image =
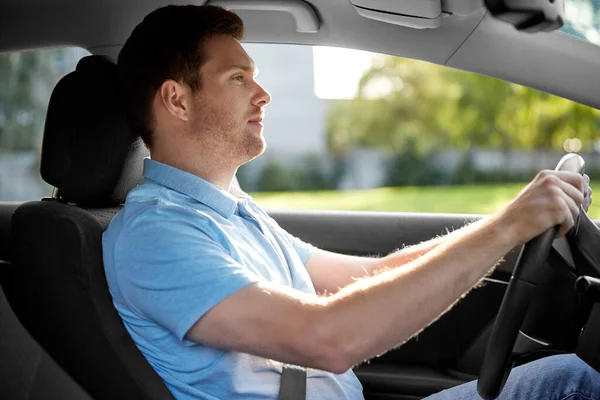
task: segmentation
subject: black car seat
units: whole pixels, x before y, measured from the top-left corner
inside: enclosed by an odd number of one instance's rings
[[[140,139],[134,136],[127,125],[115,64],[102,56],[89,56],[81,60],[74,71],[63,78],[54,89],[50,100],[42,145],[41,177],[56,189],[54,197],[40,201],[26,203],[17,208],[12,218],[12,234],[16,267],[10,275],[11,282],[5,287],[6,295],[16,314],[25,327],[59,365],[68,373],[96,400],[112,399],[173,399],[168,389],[137,348],[124,326],[112,302],[105,278],[102,257],[102,234],[115,214],[120,210],[127,194],[141,179],[143,159],[148,153]]]
[[[0,286],[0,399],[13,400],[34,400],[57,399],[80,400],[92,400],[89,396],[65,373],[27,332],[17,319],[6,299]]]

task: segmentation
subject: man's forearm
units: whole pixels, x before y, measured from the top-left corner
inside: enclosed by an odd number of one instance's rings
[[[446,241],[451,240],[456,236],[461,235],[463,230],[469,227],[472,229],[477,226],[482,224],[485,219],[485,217],[474,222],[459,229],[452,231],[445,235],[436,237],[418,244],[405,247],[379,259],[376,263],[368,267],[369,273],[371,275],[375,275],[388,269],[402,266],[411,262],[424,255]]]
[[[328,298],[322,322],[324,330],[332,339],[329,345],[338,347],[332,352],[342,358],[338,369],[342,370],[383,352],[404,342],[434,321],[475,285],[496,263],[505,254],[517,244],[511,234],[504,231],[496,217],[491,217],[452,233],[424,255],[400,268],[390,270],[347,286],[335,295]]]

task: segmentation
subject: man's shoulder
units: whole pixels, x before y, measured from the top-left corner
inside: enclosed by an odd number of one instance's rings
[[[181,218],[190,223],[189,217],[195,217],[191,221],[200,221],[204,218],[211,218],[211,213],[209,208],[197,203],[192,203],[189,197],[175,191],[162,186],[144,183],[136,188],[128,195],[122,212],[124,220],[130,223],[140,219],[163,220],[175,221]]]
[[[147,266],[159,261],[167,263],[186,258],[200,259],[209,252],[222,251],[217,228],[211,215],[198,209],[170,201],[160,196],[152,197],[131,197],[123,209],[113,220],[103,235],[102,242],[106,271],[114,271],[115,279],[118,275],[122,277],[144,276],[145,271],[151,271]]]
[[[111,222],[104,234],[103,240],[104,244],[116,244],[116,242],[144,240],[151,231],[153,237],[162,235],[189,234],[191,228],[199,234],[208,231],[214,223],[213,217],[209,211],[198,205],[193,206],[184,200],[185,198],[180,199],[172,193],[164,188],[140,185],[129,194],[123,208]]]

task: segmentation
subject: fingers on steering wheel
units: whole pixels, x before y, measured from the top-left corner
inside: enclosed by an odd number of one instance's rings
[[[563,205],[564,216],[564,220],[561,222],[560,227],[558,233],[558,237],[562,237],[574,226],[576,214],[573,214],[573,207],[576,203],[572,199],[567,196],[561,197]],[[576,208],[574,212],[578,212],[578,208]]]
[[[557,179],[555,183],[557,192],[557,196],[560,200],[563,216],[560,222],[560,228],[558,234],[559,237],[563,236],[572,228],[579,213],[579,205],[584,203],[584,195],[578,188],[567,182],[560,179]]]
[[[590,180],[589,176],[586,174],[583,175],[584,181],[584,195],[586,196],[590,196],[592,190],[590,186],[589,187]]]
[[[567,196],[564,196],[563,199],[568,208],[569,214],[573,219],[576,219],[579,213],[579,205],[571,198]]]
[[[580,191],[581,193],[585,193],[585,189],[588,185],[585,179],[585,175],[581,175],[577,173],[573,172],[565,171],[555,171],[558,175],[561,180],[570,184]]]
[[[561,180],[556,180],[556,184],[562,191],[567,197],[573,200],[575,208],[578,210],[580,204],[583,204],[585,196],[583,191],[569,182]],[[569,205],[571,209],[571,204],[569,204]]]

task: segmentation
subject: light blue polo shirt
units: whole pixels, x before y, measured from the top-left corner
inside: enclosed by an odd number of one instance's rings
[[[113,219],[103,237],[103,252],[106,276],[114,304],[138,347],[177,399],[276,399],[280,385],[281,363],[243,353],[212,348],[186,339],[185,335],[195,322],[214,306],[229,295],[254,282],[267,281],[291,287],[317,296],[305,266],[311,246],[286,232],[244,193],[237,197],[194,175],[147,158],[144,162],[144,182],[128,194],[124,209]],[[362,388],[352,370],[338,375],[310,368],[308,372],[307,399],[318,400],[363,399]]]

